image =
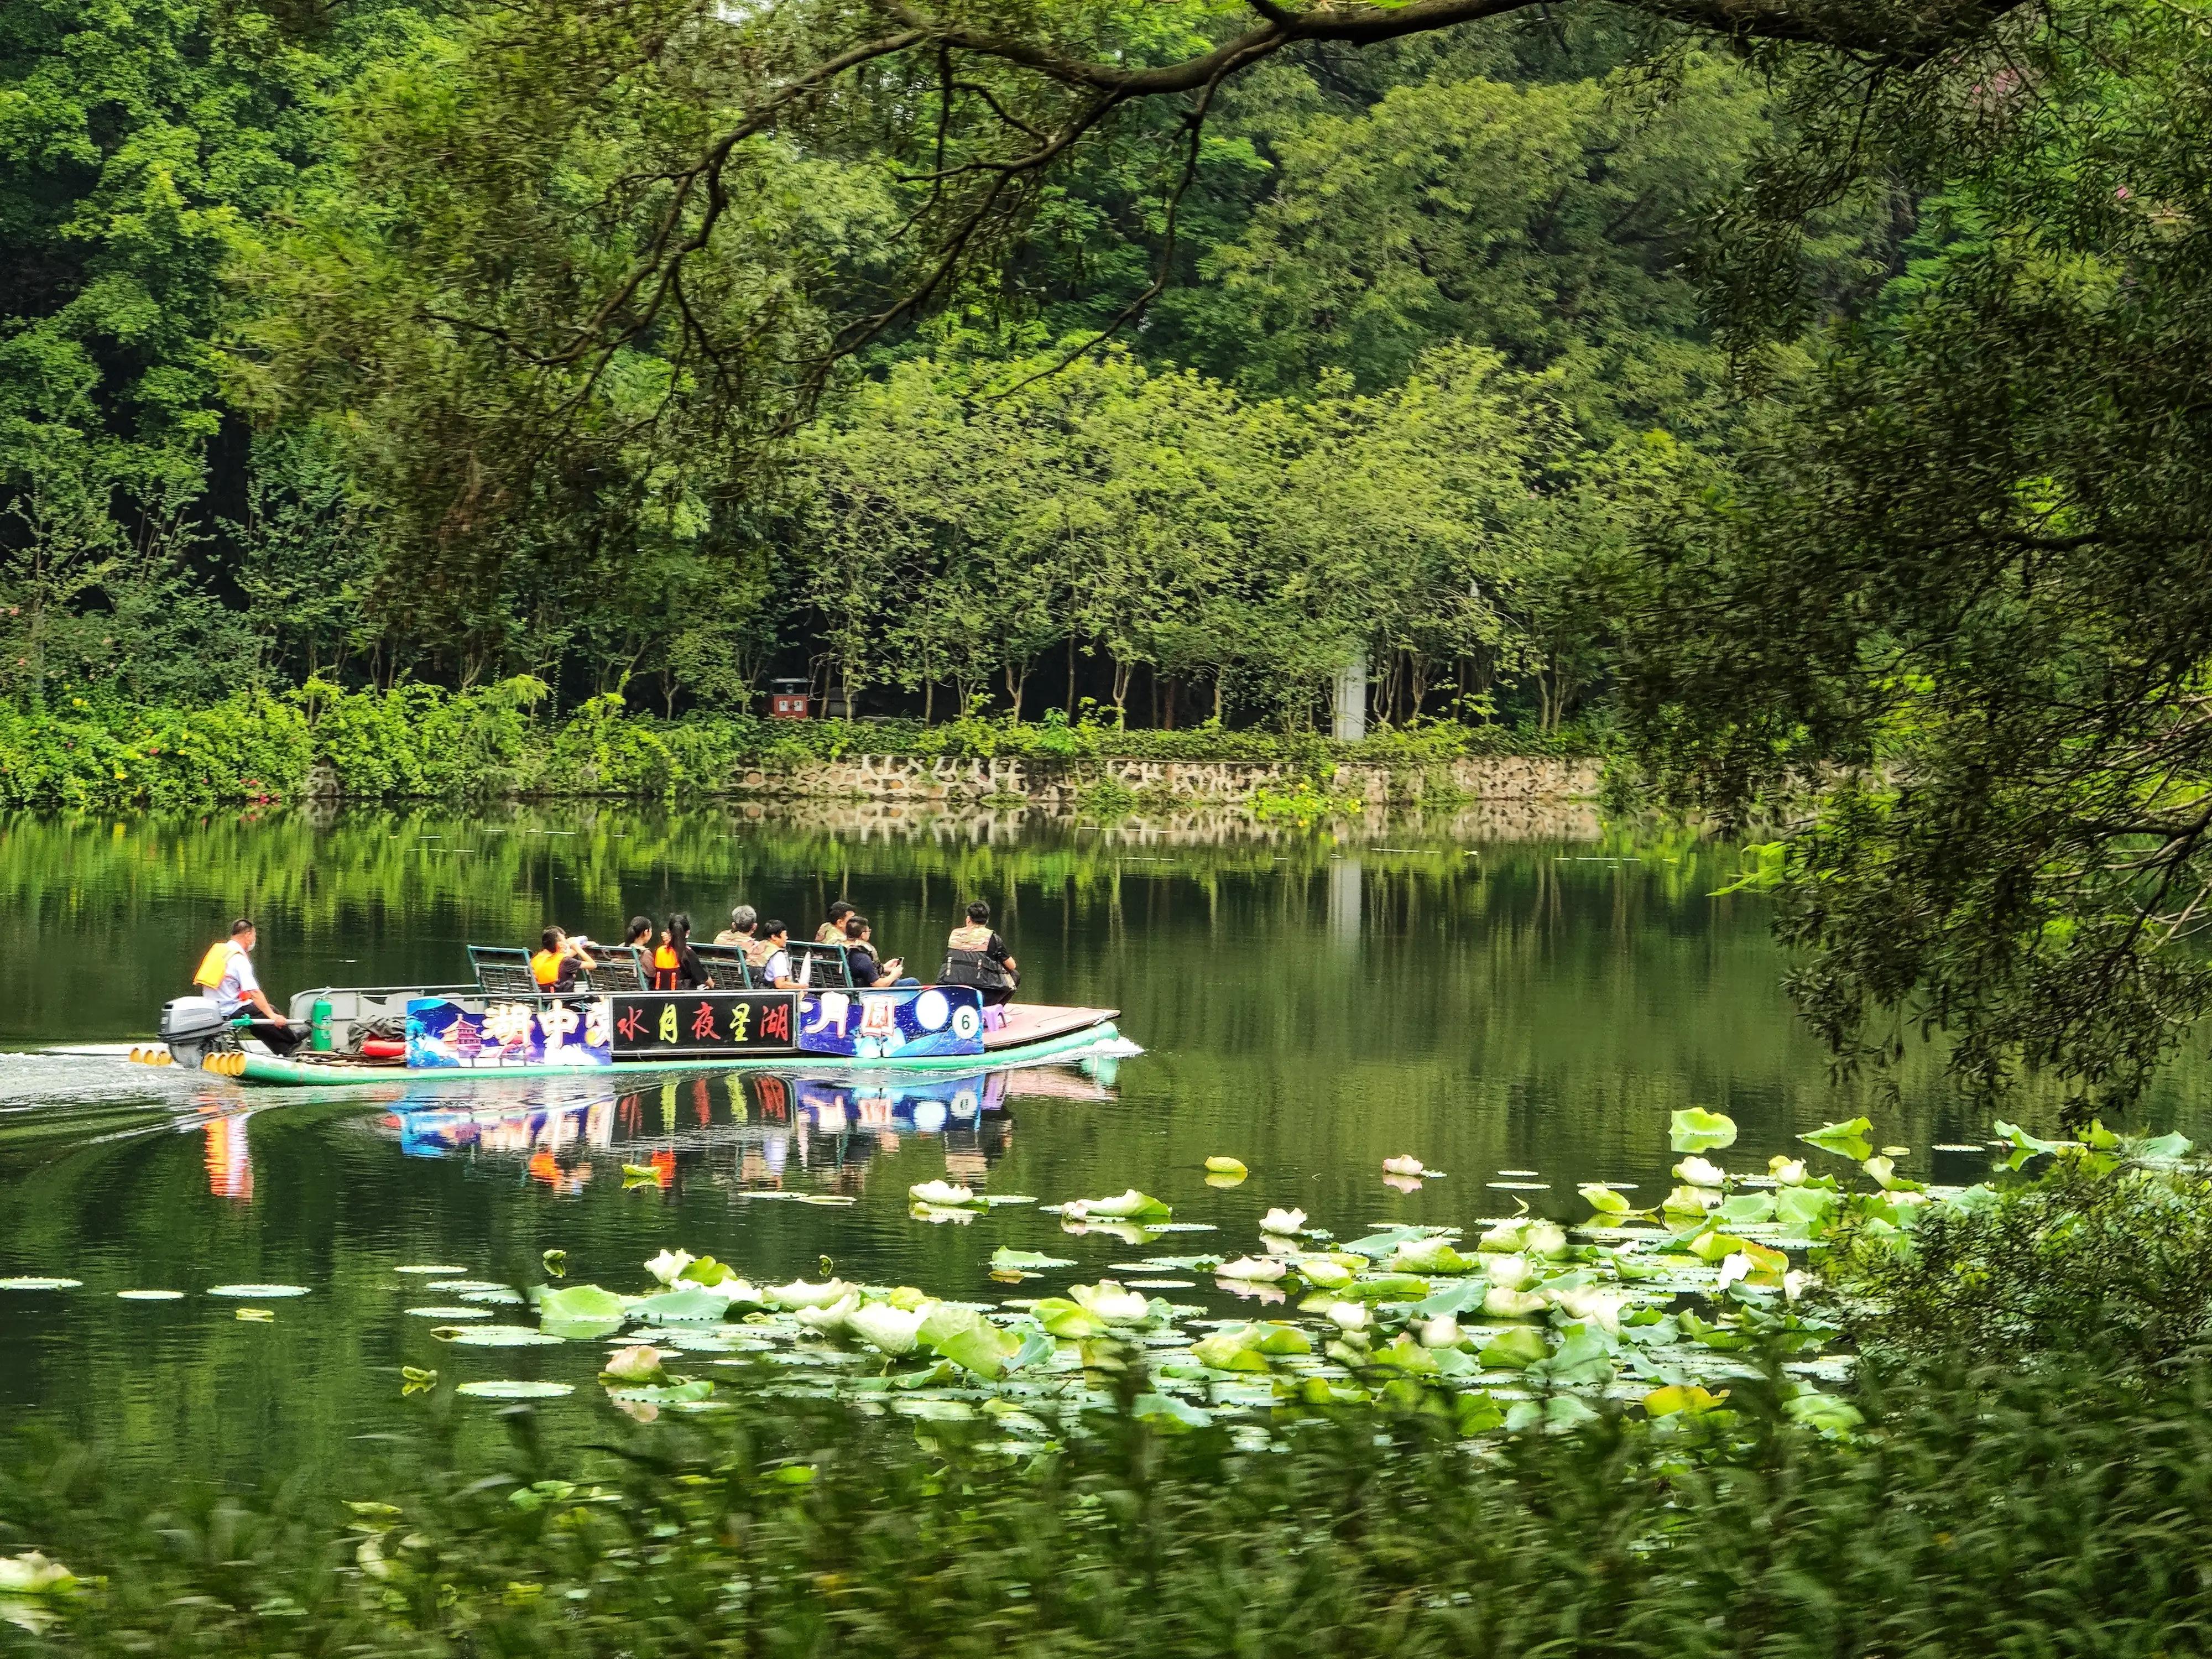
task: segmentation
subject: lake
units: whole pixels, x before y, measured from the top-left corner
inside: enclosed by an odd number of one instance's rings
[[[577,805],[483,812],[283,812],[179,821],[15,817],[0,825],[0,1276],[72,1277],[81,1288],[0,1294],[0,1405],[11,1422],[74,1434],[117,1457],[240,1480],[313,1462],[337,1472],[371,1437],[420,1422],[400,1370],[591,1383],[603,1350],[589,1343],[512,1352],[453,1347],[410,1307],[458,1305],[453,1283],[534,1285],[542,1251],[565,1249],[570,1279],[639,1290],[646,1259],[672,1247],[714,1255],[763,1285],[820,1272],[988,1302],[994,1247],[1048,1250],[1074,1261],[1067,1279],[1131,1274],[1132,1247],[1012,1204],[954,1225],[910,1216],[908,1185],[940,1177],[1048,1202],[1139,1188],[1218,1232],[1171,1240],[1171,1248],[1247,1249],[1269,1206],[1296,1206],[1340,1236],[1391,1221],[1466,1225],[1527,1206],[1565,1222],[1584,1218],[1578,1182],[1619,1182],[1650,1204],[1669,1188],[1668,1113],[1694,1104],[1728,1112],[1742,1128],[1731,1164],[1760,1168],[1804,1130],[1865,1110],[1914,1173],[1971,1181],[1986,1159],[1941,1148],[1987,1139],[1924,1053],[1908,1062],[1895,1093],[1831,1083],[1823,1053],[1792,1018],[1760,898],[1712,896],[1738,867],[1734,848],[1561,811],[1377,823],[1349,833],[1200,819],[1121,830],[997,817],[902,829],[829,808],[763,815]],[[1058,1066],[913,1088],[833,1085],[776,1075],[465,1083],[304,1096],[43,1048],[140,1039],[234,913],[258,921],[260,974],[279,1000],[310,984],[463,978],[466,943],[524,943],[548,920],[611,938],[628,915],[688,909],[708,934],[739,900],[809,931],[840,894],[874,919],[878,943],[927,972],[960,906],[983,896],[1023,965],[1025,998],[1112,1006],[1146,1054],[1100,1074]],[[2201,1066],[2173,1073],[2146,1115],[2193,1128]],[[586,1439],[610,1405],[586,1387],[545,1411],[555,1430]],[[208,1290],[234,1284],[306,1287],[255,1321]],[[1446,1174],[1405,1192],[1383,1184],[1382,1160],[1408,1152]],[[1241,1186],[1208,1186],[1203,1161],[1224,1153],[1249,1166]],[[1202,1272],[1174,1296],[1234,1311]],[[185,1291],[178,1301],[122,1300],[118,1291]]]

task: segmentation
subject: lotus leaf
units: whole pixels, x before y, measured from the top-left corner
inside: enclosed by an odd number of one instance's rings
[[[1681,1181],[1693,1187],[1716,1188],[1724,1187],[1729,1178],[1724,1170],[1701,1157],[1692,1156],[1685,1158],[1674,1166],[1672,1172]]]
[[[1609,1187],[1591,1183],[1580,1186],[1577,1192],[1591,1206],[1594,1212],[1601,1215],[1619,1216],[1629,1213],[1630,1206],[1627,1200],[1619,1192]]]
[[[1297,1272],[1310,1283],[1324,1289],[1340,1287],[1350,1283],[1354,1276],[1352,1269],[1325,1256],[1304,1256],[1296,1259],[1294,1264]]]
[[[1825,1231],[1830,1216],[1840,1204],[1840,1194],[1830,1188],[1802,1186],[1782,1188],[1776,1195],[1775,1218],[1787,1230],[1816,1238]]]
[[[1670,1146],[1675,1152],[1695,1153],[1733,1146],[1737,1137],[1737,1127],[1733,1120],[1725,1115],[1694,1107],[1673,1110],[1670,1120]]]
[[[240,1321],[252,1322],[272,1322],[275,1318],[274,1311],[269,1309],[256,1307],[242,1307],[236,1310],[234,1317]]]
[[[630,1310],[636,1316],[654,1322],[717,1322],[726,1316],[730,1301],[719,1288],[696,1286],[671,1291],[638,1301]]]
[[[1115,1280],[1103,1280],[1095,1285],[1073,1285],[1068,1291],[1069,1298],[1096,1316],[1110,1323],[1138,1323],[1152,1316],[1152,1308],[1141,1292],[1127,1290]]]
[[[1806,1178],[1806,1166],[1802,1159],[1794,1159],[1778,1154],[1770,1159],[1769,1174],[1782,1188],[1794,1188],[1802,1184]]]
[[[1213,1370],[1242,1372],[1260,1372],[1268,1369],[1268,1359],[1260,1347],[1261,1339],[1250,1326],[1219,1330],[1195,1343],[1190,1351],[1194,1360]]]
[[[919,1204],[944,1208],[986,1207],[969,1187],[937,1179],[909,1186],[908,1197]]]
[[[1489,1281],[1494,1285],[1510,1291],[1525,1289],[1538,1275],[1538,1267],[1525,1255],[1511,1254],[1492,1256],[1485,1265]]]
[[[991,1322],[975,1309],[941,1302],[928,1312],[917,1330],[918,1340],[945,1359],[988,1381],[1004,1375],[1011,1362],[1027,1351],[1027,1346]]]
[[[520,1347],[533,1346],[556,1346],[562,1340],[561,1336],[526,1327],[497,1325],[442,1327],[434,1328],[432,1334],[459,1346],[495,1347]]]
[[[573,1385],[553,1382],[516,1380],[494,1380],[462,1383],[455,1389],[458,1394],[470,1396],[510,1400],[546,1399],[566,1396],[573,1392]]]
[[[1171,1396],[1159,1394],[1144,1394],[1137,1396],[1131,1405],[1131,1414],[1139,1420],[1149,1422],[1164,1428],[1180,1430],[1208,1426],[1213,1419],[1206,1411]]]
[[[1774,1193],[1754,1192],[1740,1194],[1727,1199],[1715,1212],[1717,1221],[1729,1225],[1759,1224],[1776,1219],[1778,1212],[1777,1196]]]
[[[1851,1120],[1825,1125],[1821,1128],[1797,1137],[1806,1143],[1858,1162],[1872,1155],[1873,1148],[1867,1137],[1871,1127],[1870,1120],[1862,1116]]]
[[[846,1319],[846,1328],[884,1353],[895,1358],[912,1352],[917,1345],[920,1330],[935,1305],[930,1303],[908,1311],[880,1302],[859,1307]]]
[[[242,1284],[212,1286],[207,1294],[218,1297],[258,1300],[289,1298],[309,1295],[308,1287],[286,1285]]]
[[[1258,1283],[1273,1283],[1285,1277],[1286,1268],[1282,1261],[1270,1258],[1255,1258],[1246,1256],[1225,1262],[1216,1271],[1222,1279]]]
[[[1419,1329],[1419,1339],[1423,1346],[1431,1350],[1456,1349],[1465,1341],[1465,1334],[1456,1318],[1446,1312],[1425,1320]]]
[[[464,1305],[429,1305],[411,1307],[404,1311],[410,1316],[428,1317],[447,1321],[465,1321],[489,1320],[493,1316],[489,1310],[481,1307]]]
[[[469,1271],[465,1267],[449,1264],[411,1264],[396,1267],[393,1271],[400,1274],[444,1277],[465,1274]]]
[[[1715,1190],[1687,1185],[1674,1188],[1662,1203],[1662,1213],[1671,1218],[1698,1218],[1723,1201],[1722,1194]]]
[[[1808,1389],[1784,1402],[1784,1413],[1794,1420],[1807,1425],[1826,1435],[1843,1435],[1862,1425],[1864,1419],[1858,1409],[1840,1397]]]
[[[794,1318],[802,1328],[823,1334],[833,1334],[843,1328],[849,1317],[862,1304],[858,1288],[849,1288],[835,1302],[825,1305],[802,1307],[794,1310]]]
[[[116,1292],[118,1299],[136,1301],[168,1301],[183,1299],[185,1293],[179,1291],[162,1289],[132,1289]]]
[[[1621,1310],[1632,1301],[1631,1293],[1607,1286],[1593,1285],[1551,1288],[1547,1293],[1553,1304],[1571,1318],[1589,1322],[1611,1334],[1619,1331]]]
[[[1546,1297],[1540,1292],[1512,1291],[1493,1285],[1486,1294],[1482,1304],[1482,1311],[1490,1317],[1505,1319],[1531,1317],[1545,1310],[1548,1304]]]
[[[1326,1316],[1347,1334],[1367,1329],[1373,1322],[1373,1314],[1366,1304],[1352,1301],[1340,1301],[1330,1304],[1325,1310]]]
[[[1206,1171],[1212,1174],[1242,1177],[1249,1173],[1246,1165],[1234,1157],[1217,1155],[1206,1158],[1204,1166]]]
[[[1137,1223],[1165,1220],[1172,1212],[1170,1206],[1133,1188],[1116,1196],[1101,1199],[1073,1200],[1060,1207],[1063,1218],[1081,1220],[1098,1219]]]
[[[1041,1252],[1015,1249],[1001,1245],[994,1253],[988,1263],[993,1273],[1006,1273],[1069,1267],[1075,1264],[1073,1259],[1057,1257]]]
[[[1030,1310],[1032,1316],[1045,1330],[1056,1338],[1075,1340],[1094,1340],[1108,1334],[1108,1326],[1103,1319],[1073,1301],[1065,1298],[1054,1297],[1039,1300]]]
[[[1416,1304],[1413,1311],[1417,1316],[1427,1318],[1462,1314],[1480,1310],[1489,1287],[1481,1279],[1462,1279],[1438,1288]]]
[[[1648,1416],[1656,1419],[1680,1413],[1698,1413],[1712,1409],[1727,1398],[1729,1390],[1711,1392],[1701,1386],[1692,1384],[1671,1384],[1654,1390],[1644,1396],[1643,1404]]]
[[[565,1276],[567,1256],[566,1249],[548,1249],[542,1253],[541,1264],[549,1277],[558,1279]]]
[[[708,1400],[715,1388],[712,1381],[704,1379],[676,1379],[665,1382],[638,1385],[608,1385],[608,1395],[620,1405],[696,1406]]]
[[[854,1287],[839,1279],[833,1279],[824,1283],[817,1284],[799,1280],[781,1285],[767,1287],[763,1293],[764,1300],[771,1307],[792,1310],[826,1307],[837,1302],[854,1291]]]
[[[1389,1344],[1373,1352],[1370,1363],[1401,1370],[1411,1375],[1436,1375],[1439,1368],[1436,1358],[1428,1350],[1409,1335],[1402,1333]]]
[[[1477,1249],[1484,1253],[1517,1253],[1522,1250],[1528,1222],[1524,1217],[1499,1223],[1485,1232],[1478,1241]]]
[[[1571,1247],[1565,1230],[1557,1224],[1547,1220],[1537,1220],[1528,1224],[1524,1231],[1524,1247],[1529,1254],[1548,1257],[1559,1257],[1568,1254]]]
[[[1473,1271],[1479,1264],[1477,1261],[1461,1254],[1447,1237],[1437,1236],[1401,1243],[1389,1261],[1390,1268],[1419,1273],[1458,1273]]]
[[[1485,1366],[1495,1369],[1522,1369],[1542,1362],[1549,1354],[1549,1346],[1541,1332],[1532,1327],[1516,1327],[1502,1331],[1485,1343],[1477,1355]]]

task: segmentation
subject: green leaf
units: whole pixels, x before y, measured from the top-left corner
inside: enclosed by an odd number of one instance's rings
[[[1737,1125],[1725,1115],[1695,1107],[1674,1110],[1670,1118],[1670,1145],[1675,1152],[1698,1152],[1732,1146],[1737,1138]]]
[[[1542,1332],[1534,1327],[1516,1327],[1499,1332],[1481,1347],[1478,1355],[1485,1367],[1522,1369],[1540,1363],[1549,1355],[1549,1346]]]
[[[1620,1193],[1608,1187],[1592,1183],[1578,1187],[1578,1193],[1598,1215],[1618,1216],[1630,1213],[1628,1200]]]
[[[917,1332],[917,1340],[943,1358],[987,1380],[997,1380],[1024,1346],[1010,1333],[990,1322],[978,1310],[942,1302],[931,1310]]]
[[[1778,1211],[1778,1199],[1775,1194],[1768,1192],[1748,1192],[1740,1194],[1727,1200],[1712,1212],[1717,1220],[1726,1224],[1759,1224],[1776,1219]]]
[[[989,1269],[994,1273],[1014,1273],[1063,1267],[1075,1265],[1072,1259],[1060,1258],[1042,1252],[1018,1249],[1000,1245],[989,1258]]]
[[[1821,1128],[1798,1137],[1803,1142],[1849,1158],[1855,1162],[1861,1162],[1873,1155],[1873,1147],[1868,1138],[1872,1126],[1869,1118],[1862,1116],[1851,1120],[1825,1125]]]
[[[1157,1394],[1144,1394],[1137,1396],[1131,1405],[1131,1416],[1161,1427],[1174,1429],[1191,1429],[1206,1427],[1213,1420],[1208,1412],[1170,1395]]]
[[[1826,1231],[1829,1218],[1841,1201],[1835,1190],[1808,1186],[1784,1188],[1775,1194],[1775,1219],[1789,1232],[1817,1238]]]

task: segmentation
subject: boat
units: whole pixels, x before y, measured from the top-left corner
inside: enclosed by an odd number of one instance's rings
[[[311,1032],[311,1046],[283,1056],[246,1037],[204,997],[179,998],[163,1007],[158,1048],[136,1051],[138,1058],[204,1069],[248,1083],[313,1087],[502,1078],[568,1077],[612,1071],[688,1072],[799,1068],[826,1074],[880,1070],[954,1072],[1055,1061],[1117,1061],[1142,1051],[1119,1035],[1116,1009],[1012,1003],[988,1018],[980,990],[954,984],[878,988],[853,983],[844,946],[808,943],[789,947],[798,989],[764,987],[736,951],[696,946],[716,987],[707,990],[656,990],[638,952],[601,950],[595,970],[570,994],[546,994],[538,987],[523,950],[469,946],[473,982],[446,985],[311,988],[291,997],[287,1018]]]

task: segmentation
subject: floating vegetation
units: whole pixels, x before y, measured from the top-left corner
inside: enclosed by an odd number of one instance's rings
[[[448,1277],[467,1273],[468,1270],[465,1266],[441,1264],[417,1265],[398,1266],[393,1270],[399,1274]]]
[[[0,1291],[40,1291],[80,1288],[82,1281],[72,1278],[21,1276],[0,1279]]]
[[[234,1318],[239,1321],[251,1322],[273,1322],[276,1316],[273,1310],[257,1307],[243,1307],[235,1310]]]
[[[489,1310],[479,1307],[444,1305],[408,1307],[404,1312],[410,1316],[434,1318],[450,1321],[466,1321],[488,1320],[494,1317]]]
[[[497,1281],[463,1279],[434,1281],[423,1287],[430,1291],[456,1295],[474,1294],[508,1291],[509,1287]]]
[[[490,1347],[517,1347],[558,1345],[564,1338],[528,1327],[495,1325],[438,1327],[432,1331],[433,1335],[458,1346]]]
[[[163,1302],[184,1299],[185,1292],[168,1289],[129,1289],[116,1292],[118,1298],[128,1301]]]
[[[213,1286],[207,1294],[222,1297],[260,1300],[284,1299],[306,1296],[310,1293],[308,1287],[278,1284],[239,1284]]]
[[[490,1380],[461,1383],[455,1389],[457,1394],[473,1397],[520,1401],[564,1397],[574,1392],[574,1385],[555,1382],[522,1380]]]

